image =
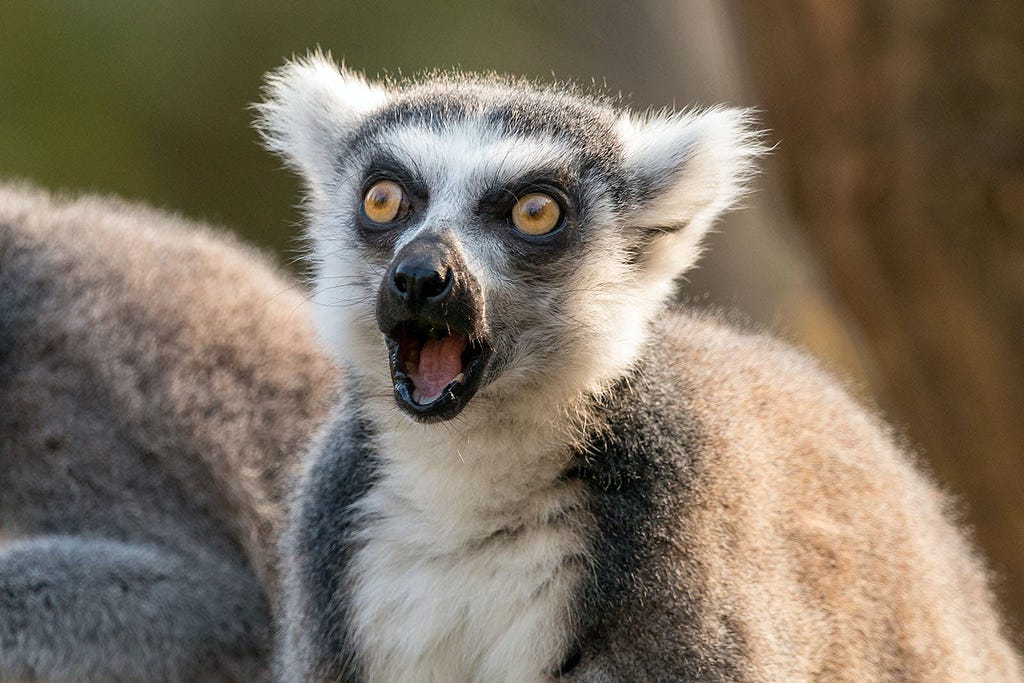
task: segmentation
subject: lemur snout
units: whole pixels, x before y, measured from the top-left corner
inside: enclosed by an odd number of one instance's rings
[[[491,352],[486,333],[482,328],[483,301],[478,283],[468,269],[450,235],[428,233],[412,240],[397,253],[380,286],[377,305],[377,320],[389,350],[389,361],[397,404],[416,419],[424,422],[449,419],[457,415],[471,398],[483,379],[483,372]]]
[[[472,286],[474,281],[458,251],[447,235],[427,234],[417,237],[400,249],[384,277],[378,296],[378,316],[382,331],[389,332],[395,323],[413,320],[443,327],[461,328],[467,331],[473,328],[478,306],[477,288]]]

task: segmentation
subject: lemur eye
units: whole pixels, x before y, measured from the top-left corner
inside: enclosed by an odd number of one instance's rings
[[[561,209],[556,201],[549,195],[542,193],[531,193],[519,199],[512,208],[511,217],[514,226],[520,231],[529,235],[542,235],[550,232],[561,223]]]
[[[381,180],[371,186],[364,197],[363,206],[364,213],[369,220],[375,223],[382,224],[390,223],[402,217],[408,212],[409,202],[403,189],[396,182],[388,180]]]

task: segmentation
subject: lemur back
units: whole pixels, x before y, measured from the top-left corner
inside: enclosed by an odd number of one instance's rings
[[[0,680],[265,680],[268,676],[270,609],[275,583],[275,537],[281,516],[282,487],[315,424],[324,416],[335,372],[314,338],[301,293],[253,251],[203,226],[126,203],[97,198],[57,199],[26,187],[0,186]]]
[[[719,214],[735,204],[763,147],[745,112],[727,109],[640,116],[574,88],[444,74],[414,82],[374,84],[314,54],[271,74],[259,122],[269,148],[282,155],[305,179],[308,230],[322,331],[348,369],[345,394],[307,456],[282,546],[284,579],[277,671],[279,680],[752,680],[1022,680],[1021,662],[1007,640],[981,563],[956,527],[942,495],[882,424],[809,359],[777,342],[668,305],[677,277],[696,262],[701,238]]]

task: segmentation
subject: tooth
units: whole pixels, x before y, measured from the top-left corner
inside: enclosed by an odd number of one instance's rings
[[[461,372],[453,378],[453,382],[463,382],[465,379],[465,374]]]

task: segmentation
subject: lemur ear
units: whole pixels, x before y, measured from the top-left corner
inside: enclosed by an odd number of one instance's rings
[[[302,58],[294,59],[267,75],[264,88],[264,101],[255,105],[257,111],[256,126],[267,148],[280,156],[303,176],[311,188],[315,188],[329,177],[341,143],[366,115],[383,104],[387,98],[386,90],[371,84],[361,75],[336,64],[330,56],[317,51]]]
[[[717,217],[733,206],[746,191],[747,182],[756,170],[756,159],[766,151],[761,134],[753,128],[753,115],[748,109],[715,108],[695,113],[661,114],[639,117],[625,112],[618,121],[617,132],[623,145],[626,167],[639,188],[639,197],[628,226],[640,229],[651,236],[651,243],[643,248],[652,268],[658,267],[658,259],[666,260],[659,266],[677,274],[693,265],[700,253],[700,242]]]

